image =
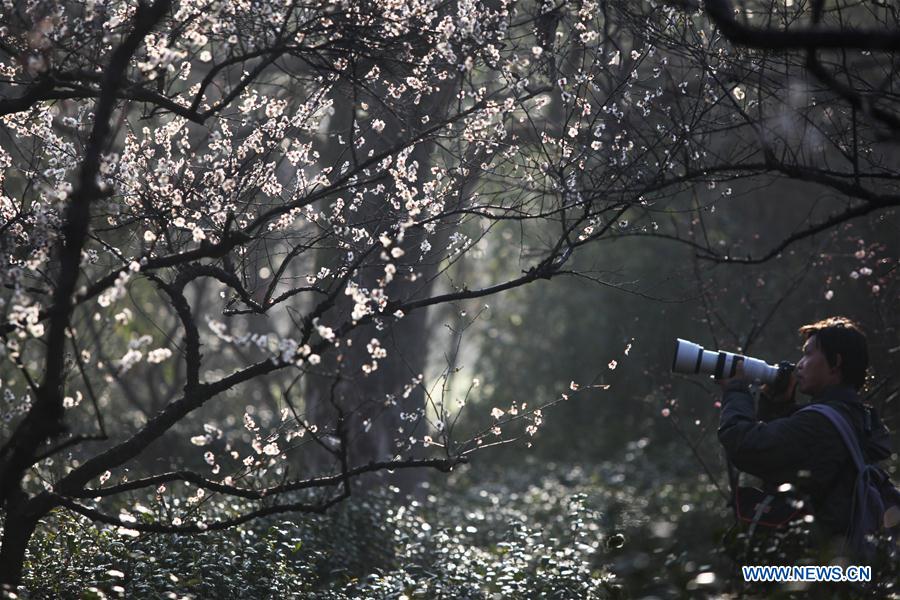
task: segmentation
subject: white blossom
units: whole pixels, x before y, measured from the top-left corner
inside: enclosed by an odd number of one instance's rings
[[[158,348],[148,352],[147,357],[147,362],[153,364],[157,364],[162,362],[172,356],[172,351],[167,348]]]
[[[129,370],[143,358],[143,353],[139,350],[132,348],[131,347],[122,358],[117,361],[117,365],[121,374]]]

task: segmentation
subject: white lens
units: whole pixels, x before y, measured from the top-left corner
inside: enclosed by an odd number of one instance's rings
[[[762,360],[750,357],[746,357],[744,363],[744,372],[746,377],[752,380],[756,380],[762,383],[771,384],[775,382],[779,370],[777,366],[773,366],[768,364]]]
[[[779,368],[759,359],[723,351],[708,351],[698,344],[679,338],[677,338],[672,368],[673,372],[688,374],[707,374],[719,378],[728,378],[735,375],[737,358],[743,359],[744,376],[751,380],[772,384],[777,378]]]
[[[672,368],[673,372],[688,374],[692,374],[700,372],[699,368],[701,358],[705,352],[702,346],[680,338],[676,340],[676,346]]]

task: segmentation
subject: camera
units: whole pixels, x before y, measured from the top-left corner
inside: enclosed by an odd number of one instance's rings
[[[739,359],[743,359],[743,368],[745,376],[752,381],[771,385],[777,391],[783,390],[787,387],[795,365],[786,361],[773,365],[759,359],[723,351],[710,351],[698,344],[679,338],[676,341],[672,367],[673,372],[685,374],[705,374],[712,375],[717,379],[735,376]]]

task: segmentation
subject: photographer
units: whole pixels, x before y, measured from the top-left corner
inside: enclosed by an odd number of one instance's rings
[[[855,323],[843,317],[834,317],[799,328],[799,332],[805,339],[802,356],[786,389],[774,393],[764,387],[758,410],[742,368],[738,368],[735,376],[718,380],[724,392],[718,437],[730,460],[738,470],[760,477],[770,490],[788,482],[796,494],[808,499],[813,521],[811,542],[820,557],[833,558],[840,555],[850,525],[852,496],[856,479],[856,469],[845,443],[828,418],[813,411],[796,412],[799,407],[794,401],[795,390],[812,397],[810,403],[824,403],[838,410],[849,422],[858,436],[867,462],[877,462],[890,456],[889,433],[872,408],[864,405],[859,397],[868,364],[866,338]]]

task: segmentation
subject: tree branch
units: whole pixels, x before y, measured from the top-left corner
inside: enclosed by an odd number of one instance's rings
[[[730,0],[705,0],[705,11],[725,37],[735,45],[759,49],[776,50],[800,50],[812,48],[835,49],[853,49],[883,51],[889,52],[900,50],[900,32],[881,30],[815,28],[786,30],[764,29],[745,26],[734,17],[734,8]]]

